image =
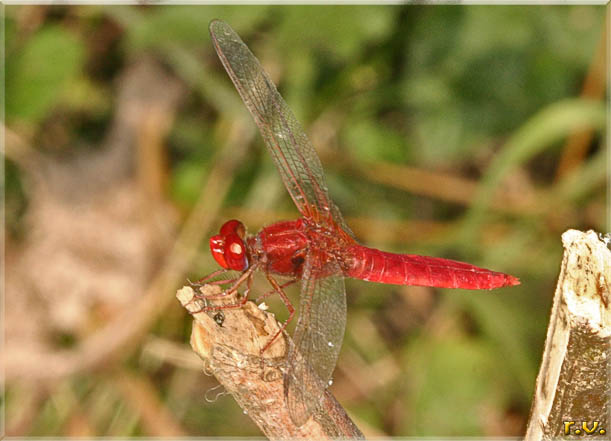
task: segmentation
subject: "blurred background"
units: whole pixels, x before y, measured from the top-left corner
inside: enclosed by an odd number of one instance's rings
[[[206,28],[213,17],[226,20],[259,58],[311,138],[321,158],[331,194],[357,236],[365,244],[387,250],[458,259],[521,277],[522,286],[487,292],[387,286],[347,279],[348,327],[331,390],[367,436],[515,436],[524,433],[562,253],[560,236],[567,228],[606,230],[605,85],[605,8],[601,6],[55,6],[5,6],[6,79],[5,240],[6,254],[5,343],[4,347],[6,434],[16,436],[261,436],[260,431],[204,370],[189,346],[191,319],[174,298],[176,289],[217,269],[206,242],[228,218],[240,218],[254,234],[264,225],[298,215],[245,108],[215,54]],[[278,300],[269,300],[281,320],[287,312]]]

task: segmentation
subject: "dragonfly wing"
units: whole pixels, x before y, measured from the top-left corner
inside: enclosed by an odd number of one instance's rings
[[[287,358],[287,367],[284,379],[284,389],[290,414],[294,423],[299,426],[305,423],[319,403],[324,391],[329,385],[340,351],[346,324],[346,301],[344,281],[339,264],[335,261],[324,263],[319,253],[311,252],[304,263],[299,318],[294,335],[294,346],[290,346]]]
[[[348,229],[339,211],[329,198],[321,163],[313,147],[301,126],[286,103],[283,99],[257,59],[232,28],[226,22],[215,20],[210,23],[210,31],[216,52],[246,106],[250,112],[280,173],[283,181],[292,199],[303,216],[315,219],[319,222],[326,223],[331,219],[349,233]]]

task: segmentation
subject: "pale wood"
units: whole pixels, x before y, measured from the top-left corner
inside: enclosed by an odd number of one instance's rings
[[[564,255],[553,303],[542,362],[536,385],[536,389],[525,439],[530,441],[578,437],[584,437],[583,421],[588,431],[594,429],[597,433],[596,439],[609,439],[610,421],[609,417],[611,388],[609,379],[611,352],[611,316],[610,312],[611,262],[611,251],[594,231],[584,232],[569,230],[562,235]],[[569,427],[570,436],[565,435],[565,422],[576,422]]]
[[[279,325],[272,314],[264,311],[248,300],[241,308],[222,310],[223,321],[213,312],[197,312],[203,305],[202,301],[194,298],[195,291],[190,287],[184,287],[177,292],[177,297],[181,303],[194,317],[191,344],[194,350],[204,361],[204,368],[207,373],[212,373],[268,438],[274,440],[299,438],[314,439],[364,439],[363,435],[327,389],[318,410],[303,426],[297,427],[291,420],[284,396],[283,383],[283,374],[287,345],[293,344],[287,334],[280,337],[261,355],[260,351],[279,329]],[[204,295],[213,295],[220,292],[220,287],[207,285],[201,288]],[[208,300],[209,305],[235,302],[235,299]]]

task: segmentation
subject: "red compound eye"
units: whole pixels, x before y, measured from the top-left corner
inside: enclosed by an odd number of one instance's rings
[[[225,250],[225,241],[219,234],[210,238],[210,245],[211,253],[213,257],[220,266],[226,269],[230,269],[226,261],[224,256]]]
[[[220,266],[224,268],[239,271],[243,271],[247,269],[249,265],[246,245],[243,239],[246,233],[244,225],[240,221],[234,220],[230,220],[221,227],[219,235],[213,236],[210,240],[210,247],[213,257]]]
[[[234,219],[224,223],[220,230],[220,234],[223,236],[226,236],[232,233],[236,234],[243,239],[245,235],[245,226],[239,221]]]
[[[225,259],[230,269],[239,271],[243,271],[248,268],[248,262],[245,245],[242,239],[237,234],[233,233],[226,236],[225,243]]]

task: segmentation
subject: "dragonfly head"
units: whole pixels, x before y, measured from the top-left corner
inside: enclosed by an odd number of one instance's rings
[[[212,255],[219,265],[226,269],[240,271],[244,271],[249,267],[248,252],[246,244],[244,240],[246,233],[244,225],[239,220],[230,220],[223,224],[220,230],[220,234],[214,236],[210,238],[210,247]]]

